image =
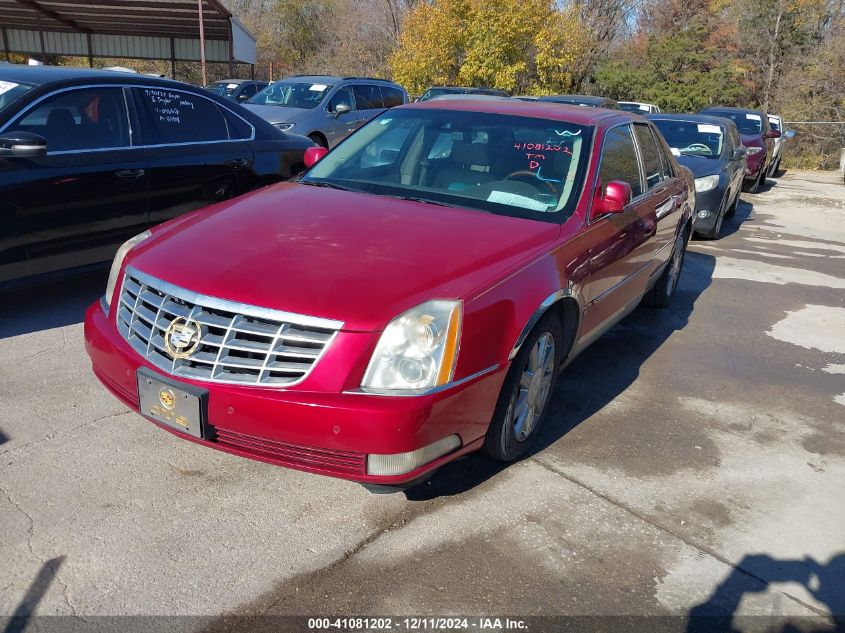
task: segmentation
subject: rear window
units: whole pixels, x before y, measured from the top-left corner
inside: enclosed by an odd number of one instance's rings
[[[384,107],[389,108],[404,104],[404,94],[398,89],[386,86],[382,86],[381,89],[384,105]]]
[[[712,110],[707,110],[705,114],[727,118],[734,121],[737,127],[742,134],[753,135],[760,134],[762,131],[763,120],[761,115],[753,112],[740,112]]]

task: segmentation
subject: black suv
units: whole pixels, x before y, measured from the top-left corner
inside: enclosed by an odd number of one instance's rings
[[[307,138],[281,132],[233,102],[180,82],[126,73],[61,67],[0,65],[0,287],[29,277],[109,261],[120,243],[151,225],[290,176],[304,168],[303,152],[313,144]]]

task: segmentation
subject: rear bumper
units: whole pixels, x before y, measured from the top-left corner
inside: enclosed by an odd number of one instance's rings
[[[362,394],[246,387],[177,379],[146,363],[123,339],[98,302],[88,309],[85,320],[86,350],[91,359],[94,373],[107,389],[131,409],[140,413],[135,372],[140,366],[147,367],[169,381],[186,383],[208,390],[207,437],[198,439],[164,425],[157,425],[182,438],[237,455],[295,469],[368,483],[396,485],[417,479],[443,464],[480,447],[490,421],[507,368],[505,364],[475,378],[433,394],[409,397],[388,397]],[[368,454],[397,454],[418,450],[450,435],[458,435],[462,444],[452,452],[405,474],[387,476],[367,474]]]

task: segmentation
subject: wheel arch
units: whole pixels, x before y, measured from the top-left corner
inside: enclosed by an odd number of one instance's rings
[[[522,329],[508,356],[509,361],[515,357],[530,334],[543,317],[549,314],[555,315],[560,321],[564,335],[563,353],[560,355],[559,362],[563,362],[569,355],[574,347],[580,325],[581,309],[578,301],[569,289],[561,289],[551,294],[538,306]]]

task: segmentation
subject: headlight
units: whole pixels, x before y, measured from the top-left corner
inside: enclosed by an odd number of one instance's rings
[[[292,123],[274,123],[273,126],[281,131],[287,131],[291,130],[294,126],[296,124]]]
[[[719,175],[711,175],[709,176],[701,177],[695,179],[695,191],[700,193],[710,191],[718,185],[719,181]]]
[[[750,155],[754,155],[760,152],[764,148],[752,146],[748,146],[750,147],[746,147],[746,154],[750,156]]]
[[[451,381],[457,356],[462,317],[462,305],[461,301],[433,300],[422,304],[395,318],[382,333],[364,376],[361,388],[374,390],[399,391],[419,391],[442,385]]]
[[[105,297],[106,305],[110,307],[110,304],[124,259],[131,249],[138,244],[151,236],[151,232],[147,230],[131,238],[121,245],[114,258],[108,279]]]

